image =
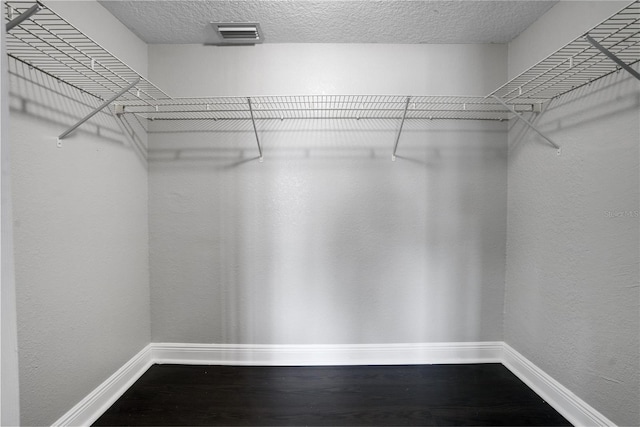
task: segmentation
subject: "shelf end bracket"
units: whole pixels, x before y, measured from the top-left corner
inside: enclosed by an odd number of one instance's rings
[[[613,53],[607,49],[599,43],[588,34],[585,37],[587,41],[602,53],[618,65],[637,79],[640,80],[640,73],[639,73],[619,58]]]
[[[84,117],[64,132],[58,137],[58,142],[63,139],[92,117],[110,104],[125,93],[138,84],[141,79],[137,77],[137,79],[124,88],[108,100],[104,102],[98,107]]]
[[[38,3],[36,3],[17,17],[6,23],[5,28],[7,33],[11,30],[16,26],[28,19],[33,15],[42,9],[42,6]]]
[[[401,134],[406,117],[407,112],[408,108],[411,98],[410,96],[407,96],[404,109],[402,120],[396,138],[393,152],[392,157],[392,161],[396,161],[396,154]]]
[[[543,138],[552,146],[557,150],[558,156],[561,151],[561,147],[539,130],[537,128],[533,123],[526,119],[511,106],[507,104],[504,100],[495,95],[490,95],[495,99],[513,114],[530,128]]]
[[[247,96],[247,100],[250,114],[256,140],[259,153],[259,161],[263,163],[263,155],[261,146],[257,130],[254,116],[253,111],[251,98]]]

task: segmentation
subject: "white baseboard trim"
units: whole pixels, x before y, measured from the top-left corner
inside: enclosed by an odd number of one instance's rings
[[[502,342],[465,342],[459,343],[381,344],[337,345],[248,345],[153,343],[152,348],[153,359],[160,364],[201,364],[224,365],[299,366],[336,365],[382,365],[405,364],[450,364],[473,363],[501,363]]]
[[[187,364],[277,366],[363,365],[434,364],[499,363],[504,365],[569,421],[576,426],[616,426],[613,422],[578,397],[506,343],[500,342],[463,342],[455,343],[380,344],[340,345],[265,345],[166,343],[151,343],[81,401],[55,422],[52,426],[75,426],[93,424],[152,364]]]
[[[53,426],[86,426],[90,425],[94,422],[145,372],[154,363],[151,356],[151,345],[148,345],[126,363],[112,375],[89,394],[54,423]]]
[[[509,345],[504,342],[503,359],[503,364],[571,423],[576,426],[616,426],[613,422],[581,399]]]

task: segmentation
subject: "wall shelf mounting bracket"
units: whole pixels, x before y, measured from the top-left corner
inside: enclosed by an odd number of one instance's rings
[[[618,65],[637,79],[640,80],[640,73],[639,73],[619,58],[613,53],[607,49],[599,43],[588,34],[585,37],[587,41],[602,53]]]
[[[113,110],[109,108],[108,110],[112,116],[123,134],[125,138],[131,145],[131,147],[135,147],[135,142],[133,138],[129,133],[121,121],[122,119],[122,113],[118,114],[117,108],[114,108]],[[118,107],[117,105],[114,107]]]
[[[103,109],[132,88],[142,80],[138,78],[117,93],[112,97],[103,103],[72,126],[58,137],[58,146],[60,146],[60,141],[63,139],[88,120]]]
[[[252,107],[252,102],[250,97],[247,97],[248,106],[255,135],[259,153],[259,161],[262,162],[263,160],[263,155],[262,150],[259,139]]]
[[[41,10],[42,6],[38,3],[36,3],[17,17],[6,23],[6,32],[8,32],[16,26],[28,19],[37,12]]]
[[[407,112],[411,98],[411,96],[407,96],[402,119],[396,138],[393,152],[392,157],[392,161],[396,161],[396,153],[404,123],[406,118]]]
[[[552,140],[539,130],[537,129],[535,125],[518,113],[513,107],[509,105],[503,100],[499,97],[495,95],[490,95],[500,103],[530,128],[547,141],[551,145],[557,150],[557,154],[560,155],[561,153],[561,149],[559,145],[558,145]]]

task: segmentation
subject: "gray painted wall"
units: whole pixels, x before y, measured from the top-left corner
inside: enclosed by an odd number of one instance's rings
[[[555,100],[536,121],[563,148],[560,158],[534,134],[515,124],[509,132],[507,263],[504,330],[505,341],[618,425],[639,425],[640,419],[638,403],[640,399],[639,286],[639,200],[640,82],[621,72]],[[563,43],[585,31],[623,6],[602,2],[566,2],[558,5],[509,46],[510,71],[519,71],[537,60],[527,54],[550,49],[549,43]],[[555,42],[554,35],[557,21],[563,24]]]
[[[153,341],[237,343],[376,343],[501,340],[506,229],[506,135],[504,123],[408,123],[403,133],[397,163],[389,160],[399,122],[355,120],[258,122],[264,149],[265,163],[259,163],[252,129],[248,123],[186,124],[153,122],[149,135],[150,252]],[[173,94],[311,94],[334,93],[485,94],[506,78],[505,46],[267,45],[253,47],[149,46],[150,78]]]
[[[11,94],[10,98],[12,166],[21,411],[21,425],[50,425],[150,342],[149,309],[148,258],[146,136],[143,128],[135,127],[137,134],[134,144],[126,141],[111,115],[100,114],[63,142],[63,148],[56,148],[56,135],[99,103],[14,62],[10,62]],[[82,11],[82,23],[95,38],[99,28],[104,34],[121,33],[124,27],[113,26],[113,18],[96,2],[53,3],[53,8],[64,15],[67,10]],[[141,55],[140,63],[146,65],[146,46],[129,33],[128,41],[111,48],[117,53]]]
[[[14,65],[15,93],[11,98],[17,278],[23,424],[50,424],[149,342],[149,316],[153,341],[242,343],[357,343],[504,340],[621,426],[638,423],[638,218],[624,213],[638,211],[638,84],[619,74],[553,103],[539,122],[564,147],[562,157],[516,124],[509,131],[510,150],[507,224],[507,172],[505,124],[409,122],[401,140],[398,163],[388,160],[398,123],[357,121],[259,123],[266,161],[258,164],[252,131],[246,124],[153,124],[149,140],[148,213],[144,130],[138,129],[136,143],[127,143],[109,116],[100,115],[58,149],[54,137],[86,108],[64,96],[78,97],[41,79]],[[507,55],[503,46],[267,45],[250,48],[221,48],[188,45],[149,47],[150,78],[176,96],[221,95],[381,93],[485,95],[505,80]],[[561,2],[509,46],[509,74],[521,70],[621,7],[613,2]],[[58,10],[145,75],[146,47],[93,2],[54,2]],[[150,228],[151,296],[148,289],[147,216]],[[505,250],[508,256],[505,292]]]
[[[0,251],[1,257],[1,287],[0,294],[1,310],[1,373],[2,377],[0,395],[0,425],[10,426],[19,424],[19,384],[15,282],[13,250],[13,230],[10,176],[10,154],[9,131],[8,86],[7,61],[5,41],[5,31],[0,31],[1,50],[0,101],[0,151],[1,169],[0,173],[1,207],[0,215],[1,239]],[[4,8],[4,0],[0,5]]]

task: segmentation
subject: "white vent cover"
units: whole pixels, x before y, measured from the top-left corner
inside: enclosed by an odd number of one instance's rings
[[[260,28],[259,23],[216,23],[211,23],[216,31],[217,38],[216,43],[221,45],[230,44],[251,44],[262,43],[263,39]]]

